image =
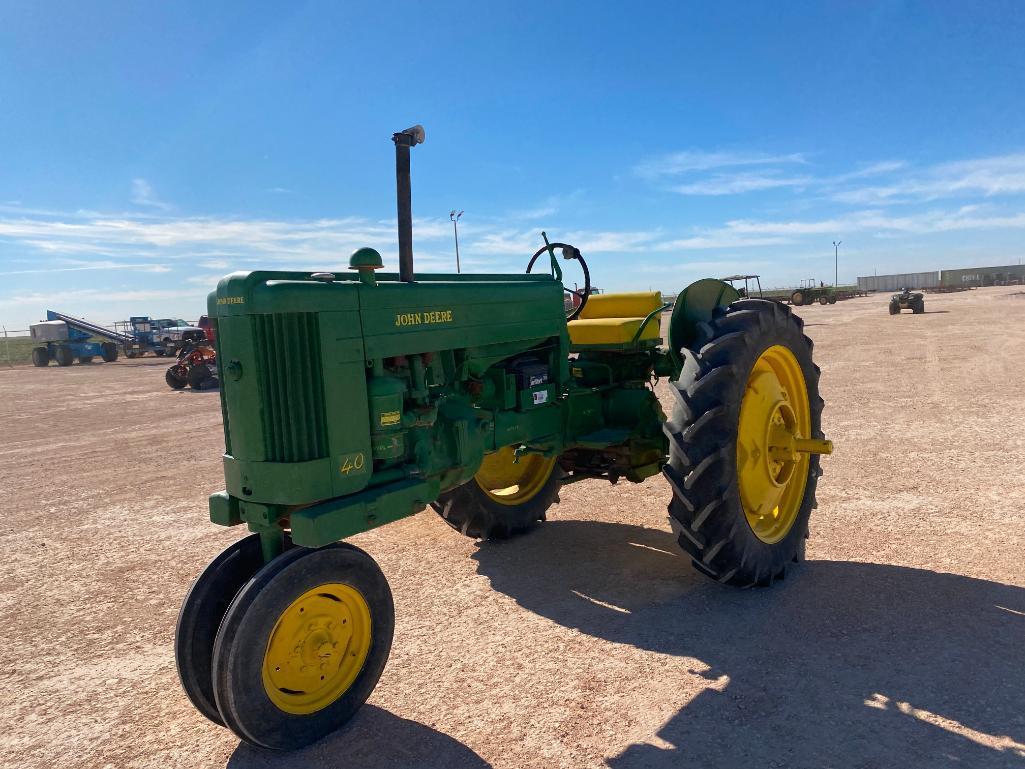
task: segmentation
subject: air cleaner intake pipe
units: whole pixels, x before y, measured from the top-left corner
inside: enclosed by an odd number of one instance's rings
[[[396,151],[397,215],[398,227],[400,281],[414,282],[412,242],[411,178],[410,173],[410,148],[424,142],[425,134],[423,127],[419,124],[392,135]]]

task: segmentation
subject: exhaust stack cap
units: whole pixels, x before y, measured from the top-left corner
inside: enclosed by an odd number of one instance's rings
[[[414,146],[418,144],[422,144],[425,140],[425,131],[422,125],[416,123],[416,125],[394,134],[392,139],[397,143],[402,143],[408,146]]]

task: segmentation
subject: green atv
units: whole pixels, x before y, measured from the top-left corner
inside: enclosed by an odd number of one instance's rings
[[[920,314],[924,313],[924,296],[922,293],[912,292],[905,287],[901,292],[892,296],[889,305],[889,314],[894,315],[898,314],[903,310],[911,309],[914,314]]]

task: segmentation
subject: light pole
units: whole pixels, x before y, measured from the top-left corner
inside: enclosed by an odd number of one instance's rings
[[[833,241],[835,252],[835,261],[834,288],[838,287],[838,248],[842,241]]]
[[[450,218],[453,224],[454,232],[456,258],[457,274],[461,272],[460,265],[459,247],[458,240],[458,221],[465,211],[460,211],[452,210],[450,213]]]

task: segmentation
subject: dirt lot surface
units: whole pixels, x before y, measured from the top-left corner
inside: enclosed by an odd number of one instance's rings
[[[206,522],[206,495],[222,487],[220,417],[216,393],[171,392],[162,382],[167,360],[150,359],[68,368],[0,370],[0,483],[4,492],[0,602],[0,766],[47,769],[91,767],[509,767],[964,767],[1025,767],[1025,292],[1017,286],[927,297],[925,315],[887,316],[885,295],[802,309],[823,372],[824,428],[837,450],[824,464],[806,564],[774,588],[748,591],[722,588],[697,574],[677,551],[666,520],[667,486],[660,478],[639,486],[587,482],[569,487],[540,530],[512,542],[480,545],[454,533],[431,511],[355,538],[381,563],[394,592],[398,620],[392,657],[371,702],[344,730],[301,753],[273,754],[251,748],[196,714],[178,686],[171,648],[176,613],[189,584],[212,557],[243,533]]]

